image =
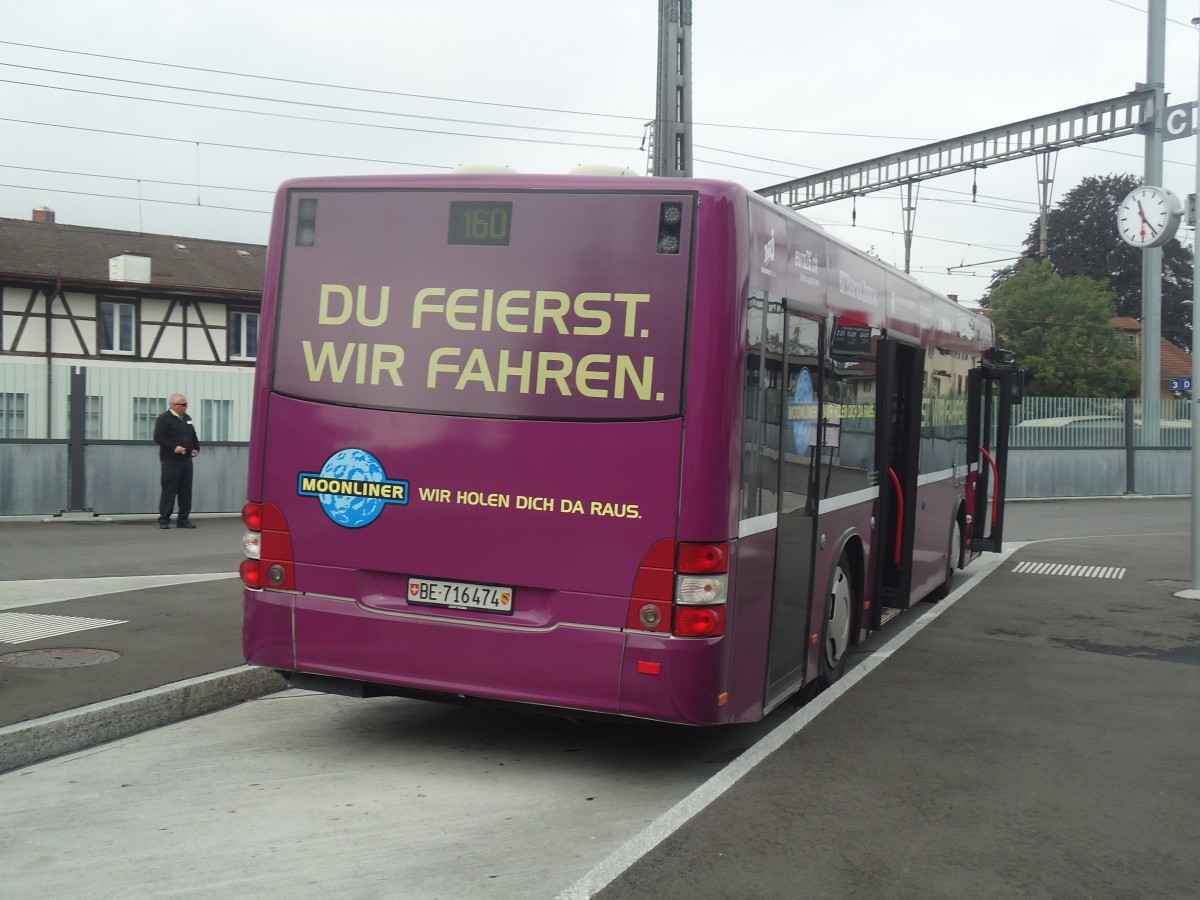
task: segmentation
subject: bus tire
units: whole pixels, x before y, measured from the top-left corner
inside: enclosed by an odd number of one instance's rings
[[[946,556],[946,566],[944,582],[926,598],[930,602],[936,602],[948,596],[952,590],[957,571],[962,568],[962,556],[963,548],[961,524],[957,516],[952,523]]]
[[[848,557],[843,553],[834,570],[830,588],[827,609],[821,639],[821,659],[819,686],[825,688],[837,681],[844,674],[846,659],[853,633],[854,613],[857,607],[857,593]]]

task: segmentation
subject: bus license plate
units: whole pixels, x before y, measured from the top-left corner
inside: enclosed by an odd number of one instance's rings
[[[513,590],[508,587],[470,583],[451,582],[412,578],[408,581],[408,599],[409,603],[471,609],[507,614],[513,613]]]

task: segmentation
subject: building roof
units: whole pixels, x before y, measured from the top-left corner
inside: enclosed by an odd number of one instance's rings
[[[150,259],[150,285],[260,293],[263,286],[266,246],[59,224],[51,221],[0,218],[0,276],[26,276],[102,282],[110,281],[109,259],[123,255],[145,256]]]
[[[1192,371],[1192,358],[1190,354],[1176,345],[1167,338],[1160,337],[1160,377],[1164,379],[1175,377],[1190,376]],[[1142,323],[1130,317],[1116,317],[1111,320],[1113,326],[1116,330],[1139,335],[1139,351],[1140,349],[1140,336],[1143,329]]]
[[[1162,378],[1173,377],[1190,376],[1192,372],[1192,356],[1165,338],[1160,340],[1160,371]]]

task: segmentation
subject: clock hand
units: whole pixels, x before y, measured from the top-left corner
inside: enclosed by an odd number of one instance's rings
[[[1158,231],[1153,227],[1146,217],[1140,200],[1137,202],[1139,217],[1144,228],[1148,228],[1151,232],[1153,234],[1157,235]]]

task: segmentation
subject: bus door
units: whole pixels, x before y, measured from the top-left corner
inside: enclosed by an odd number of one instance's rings
[[[970,553],[984,551],[999,552],[1002,544],[1008,439],[1012,405],[1020,401],[1022,370],[1011,367],[979,367],[969,372],[967,456],[971,477],[968,490],[968,512],[972,517],[968,536]]]
[[[879,341],[877,359],[879,400],[876,411],[876,469],[878,476],[879,497],[872,554],[875,602],[871,603],[871,628],[877,628],[891,615],[910,606],[911,567],[915,522],[915,501],[917,488],[923,369],[923,354],[919,348],[887,338]]]
[[[816,506],[820,444],[821,399],[823,395],[824,321],[788,310],[786,314],[784,337],[779,348],[783,364],[782,402],[774,420],[779,423],[779,447],[778,523],[768,665],[767,702],[787,694],[803,683],[808,649],[808,625],[811,615],[816,526]]]

